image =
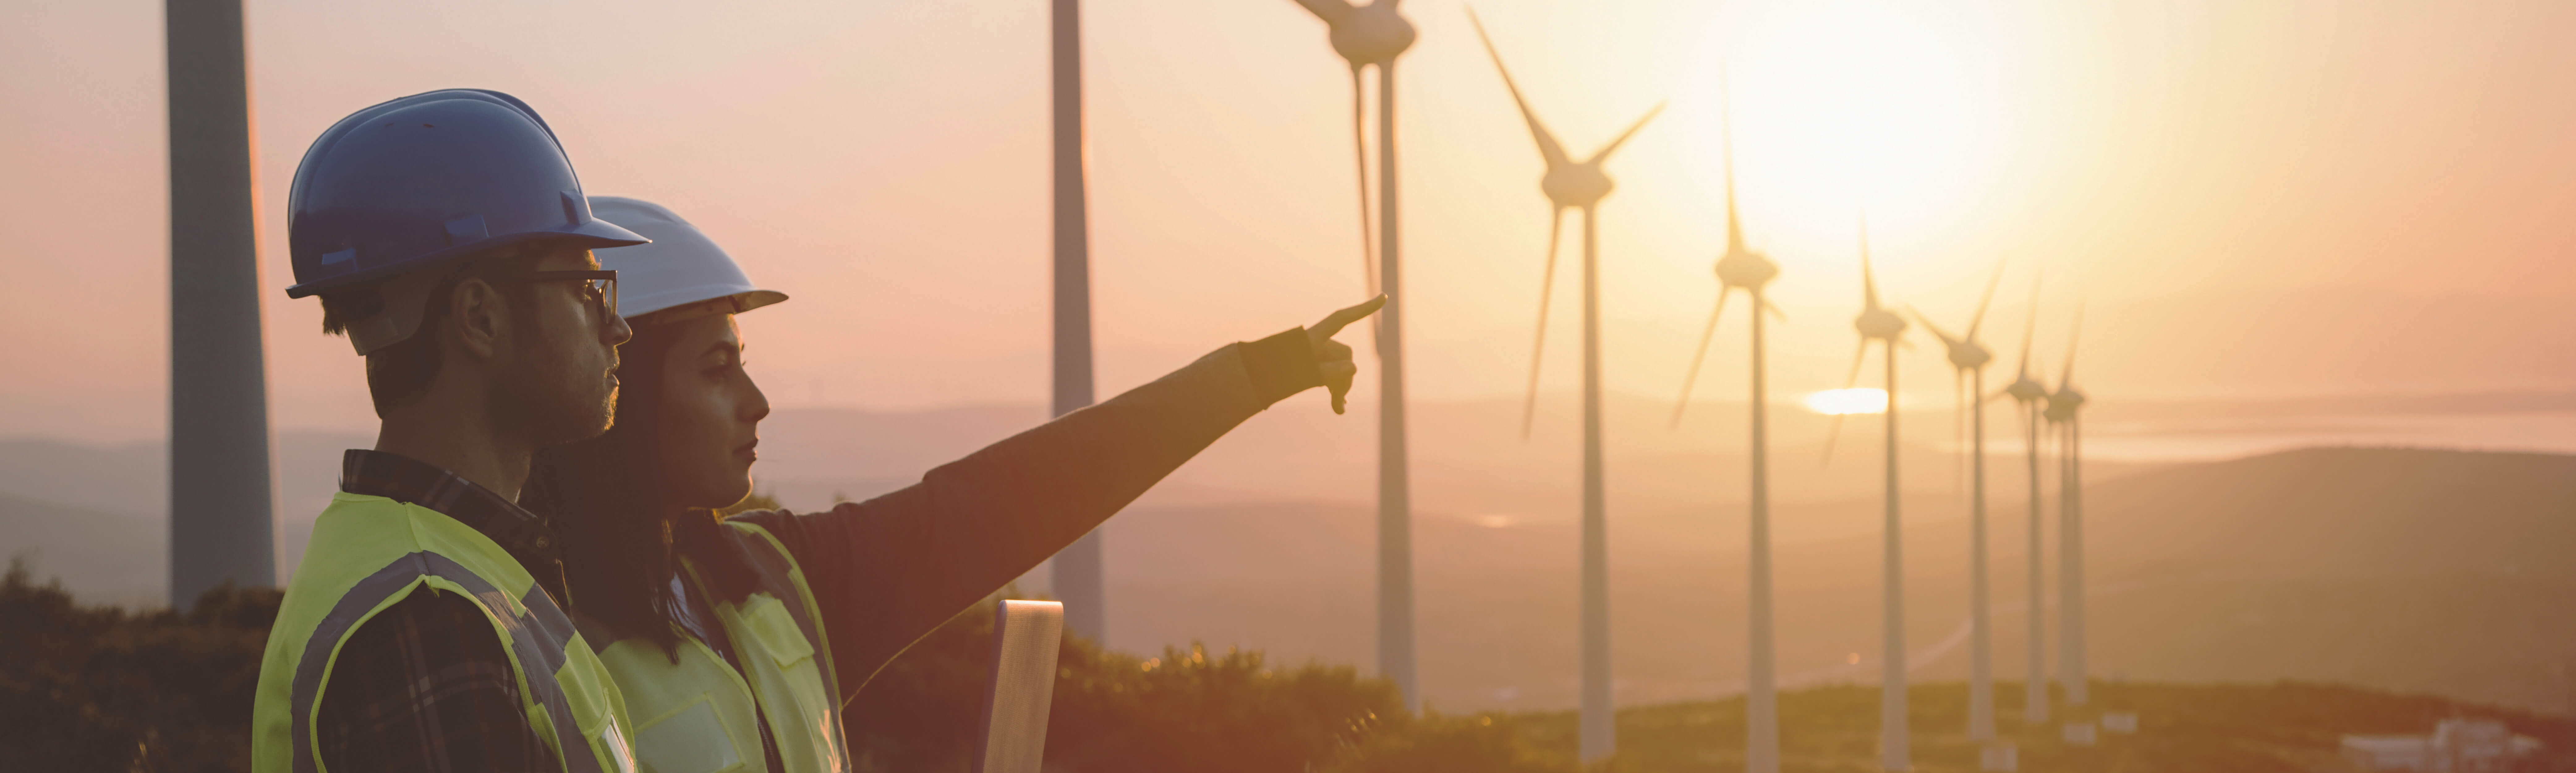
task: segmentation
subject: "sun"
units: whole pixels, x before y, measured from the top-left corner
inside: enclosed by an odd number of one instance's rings
[[[1828,415],[1876,414],[1886,412],[1888,403],[1887,393],[1883,390],[1874,388],[1852,388],[1820,391],[1807,395],[1803,400],[1804,405],[1813,412]]]
[[[2013,37],[2005,14],[1981,14],[1962,6],[1866,0],[1748,4],[1714,17],[1707,35],[1712,61],[1692,88],[1702,98],[1729,102],[1739,191],[1756,231],[1773,236],[1787,252],[1850,252],[1860,216],[1865,210],[1873,232],[1895,241],[1940,231],[1967,216],[2000,182],[2015,141],[2008,59]],[[1710,137],[1693,163],[1712,191],[1720,188],[1726,171],[1718,137]]]

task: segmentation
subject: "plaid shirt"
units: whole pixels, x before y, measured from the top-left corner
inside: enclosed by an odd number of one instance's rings
[[[479,605],[450,593],[413,593],[352,631],[333,665],[314,732],[322,763],[333,770],[446,772],[451,771],[560,771],[556,757],[531,728],[512,665]],[[492,539],[531,573],[550,594],[563,599],[562,569],[546,522],[505,498],[436,466],[393,454],[352,448],[345,455],[340,488],[345,492],[383,497],[428,508],[456,520]]]

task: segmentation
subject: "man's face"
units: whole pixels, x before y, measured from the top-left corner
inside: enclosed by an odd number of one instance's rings
[[[623,319],[601,313],[600,302],[582,281],[537,281],[524,290],[531,298],[525,319],[513,325],[509,360],[503,363],[492,400],[505,427],[522,428],[536,445],[560,444],[598,436],[611,424],[618,382],[616,347],[632,335]],[[556,250],[527,266],[533,271],[574,271],[598,269],[597,261],[588,250]]]

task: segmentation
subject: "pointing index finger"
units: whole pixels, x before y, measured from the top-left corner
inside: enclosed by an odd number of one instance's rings
[[[1314,325],[1311,329],[1326,339],[1336,335],[1345,327],[1351,323],[1367,317],[1381,309],[1388,301],[1388,296],[1381,294],[1368,301],[1336,311]]]

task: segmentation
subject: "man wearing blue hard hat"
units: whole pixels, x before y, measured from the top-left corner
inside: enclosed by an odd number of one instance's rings
[[[320,296],[327,333],[345,334],[364,359],[370,396],[382,423],[375,447],[345,454],[340,492],[319,516],[267,642],[253,714],[253,768],[266,773],[342,771],[632,771],[630,721],[616,685],[564,612],[563,574],[549,526],[516,504],[537,448],[595,437],[609,426],[617,388],[617,346],[632,335],[619,313],[615,272],[601,270],[589,250],[650,241],[593,215],[568,157],[545,122],[524,103],[498,91],[444,90],[388,101],[345,117],[318,137],[297,167],[288,203],[294,298]]]

